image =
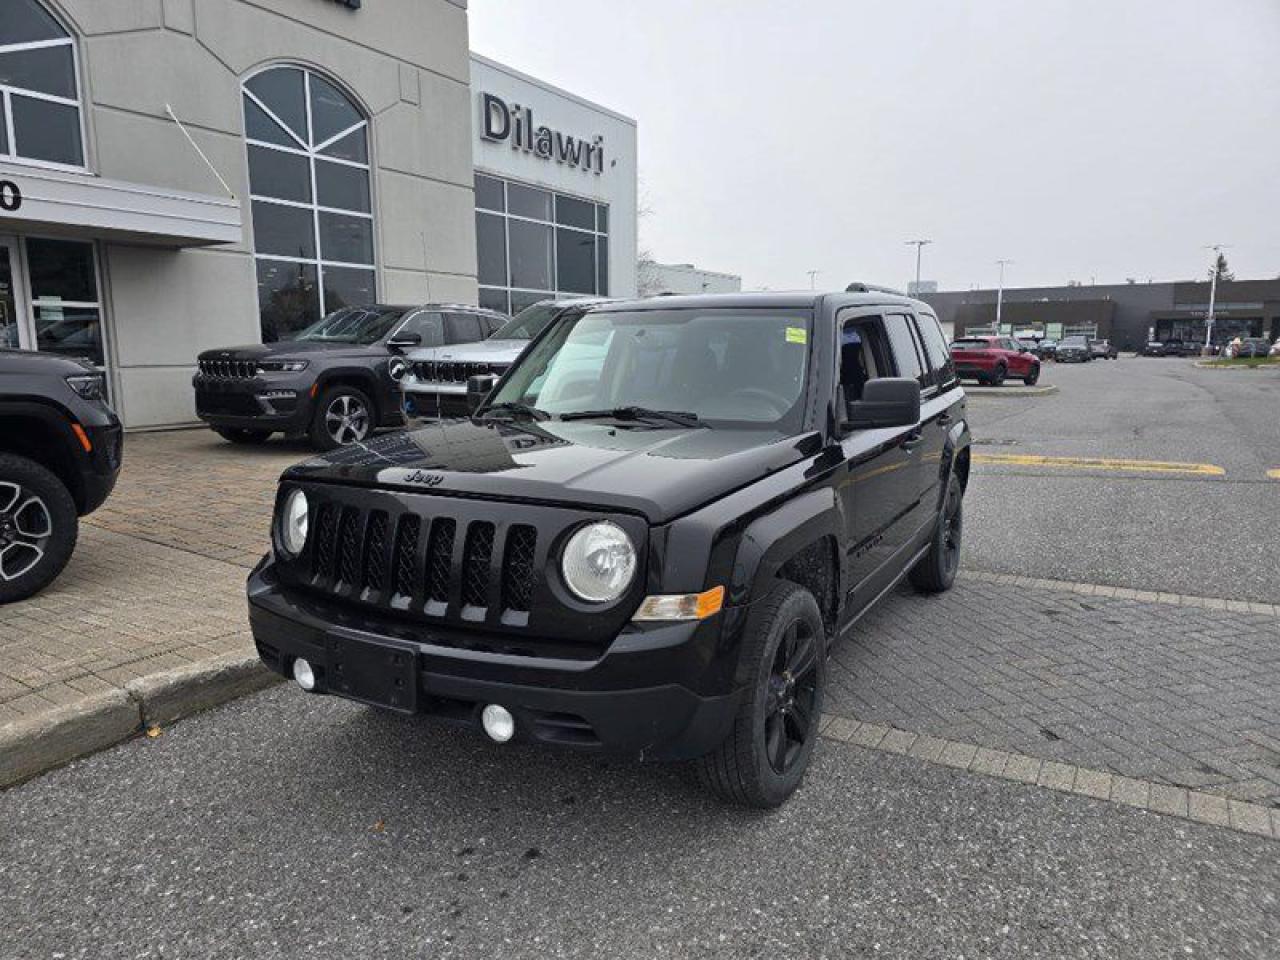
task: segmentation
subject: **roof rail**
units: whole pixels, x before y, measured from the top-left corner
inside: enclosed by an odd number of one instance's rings
[[[846,288],[846,292],[857,292],[861,293],[874,292],[885,293],[900,296],[908,296],[903,291],[889,287],[858,282],[852,282]]]

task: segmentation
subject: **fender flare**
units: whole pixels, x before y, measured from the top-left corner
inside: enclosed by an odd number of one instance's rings
[[[844,543],[844,518],[834,488],[823,486],[788,500],[776,509],[752,521],[741,535],[735,557],[728,595],[729,603],[742,604],[754,602],[770,592],[781,568],[789,559],[825,537],[832,537],[837,545]],[[843,598],[843,587],[847,574],[843,551],[837,548],[837,598]]]

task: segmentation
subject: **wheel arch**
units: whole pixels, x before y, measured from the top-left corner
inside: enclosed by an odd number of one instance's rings
[[[14,406],[0,406],[0,452],[24,457],[43,466],[55,475],[70,492],[79,513],[85,509],[86,493],[76,457],[76,450],[70,445],[76,442],[65,419],[55,411],[43,409],[39,404],[22,404]]]
[[[378,395],[377,380],[373,371],[357,367],[341,368],[322,373],[317,379],[315,394],[314,398],[317,404],[325,392],[336,387],[346,386],[360,390],[369,399],[375,419],[380,419],[383,413]]]

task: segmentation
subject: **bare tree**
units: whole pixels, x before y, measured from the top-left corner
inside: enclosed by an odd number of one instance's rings
[[[1235,279],[1234,273],[1230,269],[1225,254],[1219,251],[1216,262],[1208,272],[1209,279],[1213,279],[1215,275],[1218,282],[1231,281]]]

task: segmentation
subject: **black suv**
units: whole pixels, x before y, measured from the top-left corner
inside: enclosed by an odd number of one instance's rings
[[[522,739],[656,759],[695,759],[704,781],[726,799],[755,806],[780,805],[798,785],[816,740],[831,646],[904,577],[924,592],[946,590],[957,572],[970,441],[964,400],[939,323],[926,304],[900,296],[863,292],[835,294],[744,294],[654,298],[565,312],[539,334],[469,418],[436,423],[310,460],[285,471],[277,491],[272,550],[252,573],[247,587],[252,630],[262,661],[308,690],[477,725],[494,741]]]
[[[379,305],[338,309],[286,341],[211,350],[200,353],[194,383],[197,415],[227,440],[235,443],[260,444],[274,432],[307,437],[316,449],[327,450],[367,439],[376,428],[403,425],[399,380],[408,368],[401,352],[412,347],[472,342],[485,339],[510,319],[503,314],[464,305],[429,304],[411,307]]]
[[[78,519],[99,507],[113,488],[121,466],[122,434],[119,420],[104,401],[103,375],[85,363],[49,354],[0,349],[0,604],[30,597],[53,581],[69,561],[78,536]]]

